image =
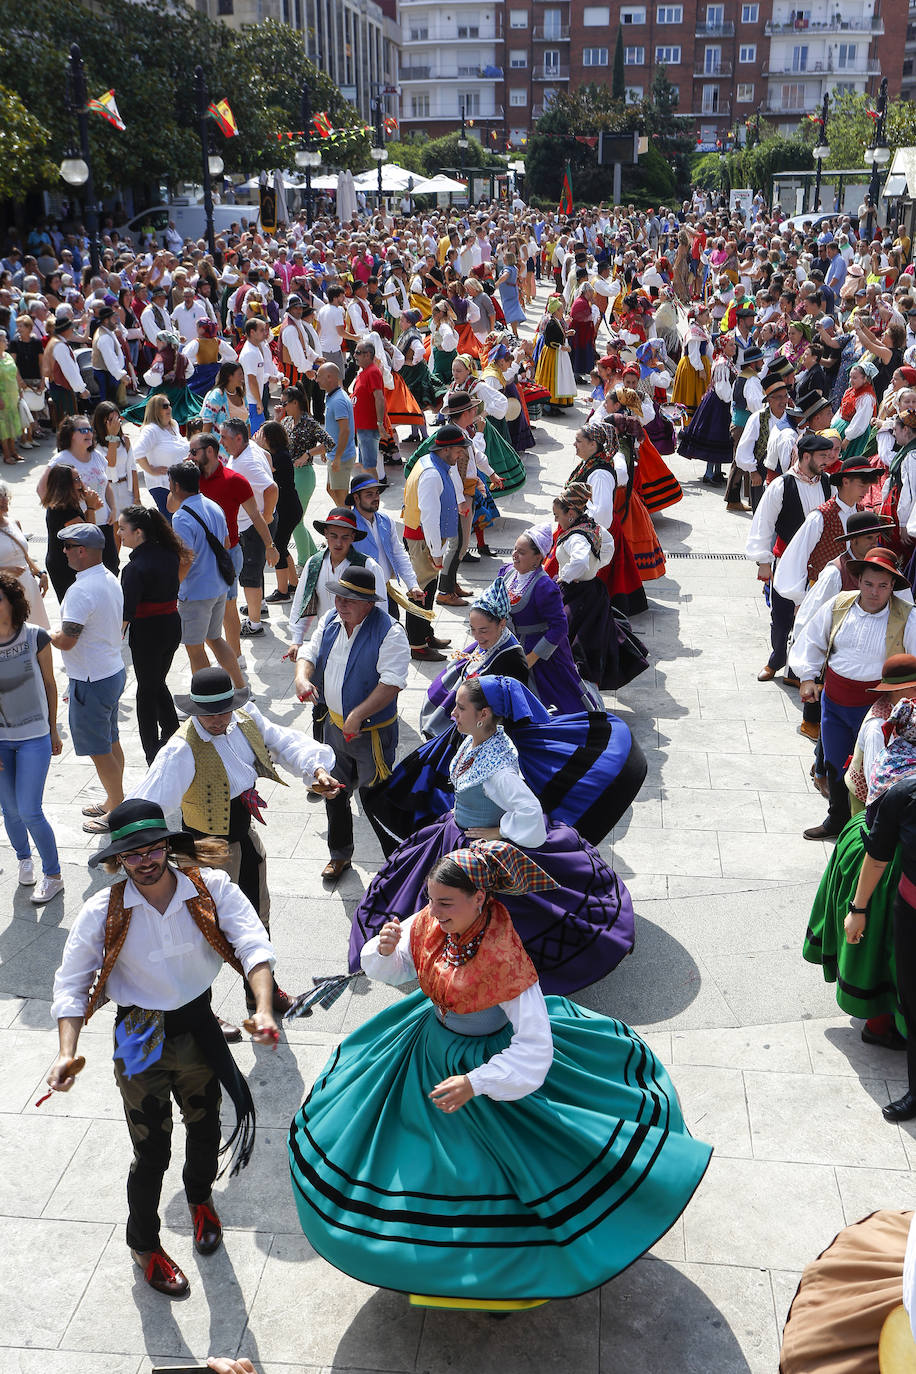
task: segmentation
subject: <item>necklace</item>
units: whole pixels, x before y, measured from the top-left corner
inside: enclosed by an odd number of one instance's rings
[[[451,967],[460,967],[471,961],[477,953],[489,923],[489,915],[481,911],[480,916],[463,936],[456,936],[446,933],[445,944],[440,957]]]

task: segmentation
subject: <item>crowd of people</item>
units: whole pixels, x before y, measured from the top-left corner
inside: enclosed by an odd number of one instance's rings
[[[427,1296],[508,1305],[580,1293],[619,1273],[674,1223],[703,1176],[710,1149],[688,1135],[663,1066],[633,1031],[564,1000],[614,969],[633,947],[633,903],[598,847],[637,795],[647,768],[638,744],[601,695],[638,678],[650,661],[637,629],[666,558],[652,517],[682,499],[670,455],[703,463],[698,480],[749,521],[746,549],[770,606],[770,656],[757,677],[797,688],[827,815],[805,837],[837,840],[804,943],[871,1044],[908,1049],[909,1092],[883,1110],[889,1121],[916,1117],[916,873],[907,847],[916,787],[916,557],[916,287],[908,235],[873,212],[795,227],[758,197],[745,217],[698,192],[678,210],[601,206],[566,216],[509,204],[291,223],[273,235],[242,227],[217,241],[144,248],[106,239],[94,274],[83,233],[0,259],[0,439],[10,468],[53,434],[56,450],[32,476],[47,519],[47,557],[38,567],[0,484],[0,804],[22,882],[42,905],[64,888],[53,831],[42,813],[42,785],[60,744],[54,651],[66,672],[69,736],[76,755],[92,759],[102,795],[84,808],[84,829],[103,838],[91,860],[119,878],[87,901],[73,925],[52,995],[62,1043],[49,1086],[69,1091],[79,1074],[78,1031],[106,995],[116,1003],[116,1073],[133,1145],[127,1242],[151,1286],[174,1298],[189,1280],[162,1248],[157,1201],[169,1154],[170,1094],[182,1105],[187,1137],[185,1185],[198,1252],[210,1253],[222,1240],[211,1189],[222,1163],[244,1166],[254,1144],[255,1103],[228,1050],[242,1029],[212,1015],[208,990],[224,960],[243,975],[249,1033],[264,1045],[327,988],[293,997],[277,984],[259,778],[297,778],[325,801],[328,857],[321,881],[336,884],[354,861],[354,793],[385,858],[352,918],[349,974],[421,988],[347,1038],[292,1123],[289,1160],[302,1227],[317,1250],[352,1276]],[[506,493],[543,490],[537,452],[543,413],[564,420],[569,460],[548,521],[522,529],[503,563],[490,545]],[[303,711],[295,728],[274,723],[269,698],[250,695],[245,639],[280,637]],[[126,684],[125,635],[136,684],[136,722],[148,772],[126,797],[118,715]],[[424,743],[399,757],[399,702],[412,664],[434,664],[421,717]],[[235,1131],[220,1145],[220,1087],[236,1106]],[[445,1158],[433,1105],[456,1118]],[[309,517],[321,466],[330,507]],[[171,693],[184,646],[190,691]],[[424,1198],[423,1212],[405,1211],[403,1187]],[[56,630],[45,606],[49,588],[59,601]]]

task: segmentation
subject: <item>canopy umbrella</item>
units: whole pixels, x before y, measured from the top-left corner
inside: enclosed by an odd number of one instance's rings
[[[408,189],[409,182],[417,180],[416,176],[407,169],[391,163],[383,163],[382,168],[382,193],[403,191]],[[376,191],[378,187],[378,170],[374,167],[353,178],[354,189],[369,192]]]
[[[467,184],[449,177],[444,174],[438,174],[432,178],[416,178],[413,188],[413,194],[419,195],[445,193],[466,193],[468,189]]]

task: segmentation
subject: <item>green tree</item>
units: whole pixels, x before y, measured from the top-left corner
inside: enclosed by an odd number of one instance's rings
[[[778,171],[805,170],[813,168],[813,159],[810,146],[798,134],[786,139],[765,125],[761,130],[761,142],[731,151],[724,156],[717,152],[694,156],[691,169],[692,182],[699,187],[718,189],[725,187],[749,187],[768,196],[773,176]]]
[[[624,101],[626,93],[624,65],[624,49],[622,27],[619,25],[614,56],[612,83],[612,95],[615,100]]]
[[[505,169],[505,161],[484,146],[477,138],[468,138],[468,147],[464,149],[458,147],[459,131],[425,143],[421,150],[422,171],[429,177],[446,168],[491,167]]]
[[[18,94],[0,85],[0,200],[22,200],[34,186],[49,183],[58,176],[58,168],[47,154],[52,140],[50,132],[27,110]]]

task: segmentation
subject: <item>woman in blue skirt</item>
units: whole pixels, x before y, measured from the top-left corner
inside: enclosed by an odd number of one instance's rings
[[[549,890],[552,880],[509,844],[488,841],[444,856],[428,874],[429,902],[415,917],[390,920],[363,951],[363,967],[370,976],[396,986],[419,978],[420,990],[370,1020],[335,1051],[290,1127],[289,1150],[294,1194],[303,1231],[313,1248],[336,1268],[368,1284],[474,1306],[573,1297],[611,1280],[654,1245],[684,1211],[706,1170],[712,1149],[688,1135],[669,1075],[644,1042],[627,1025],[542,993],[536,972],[498,895]]]

